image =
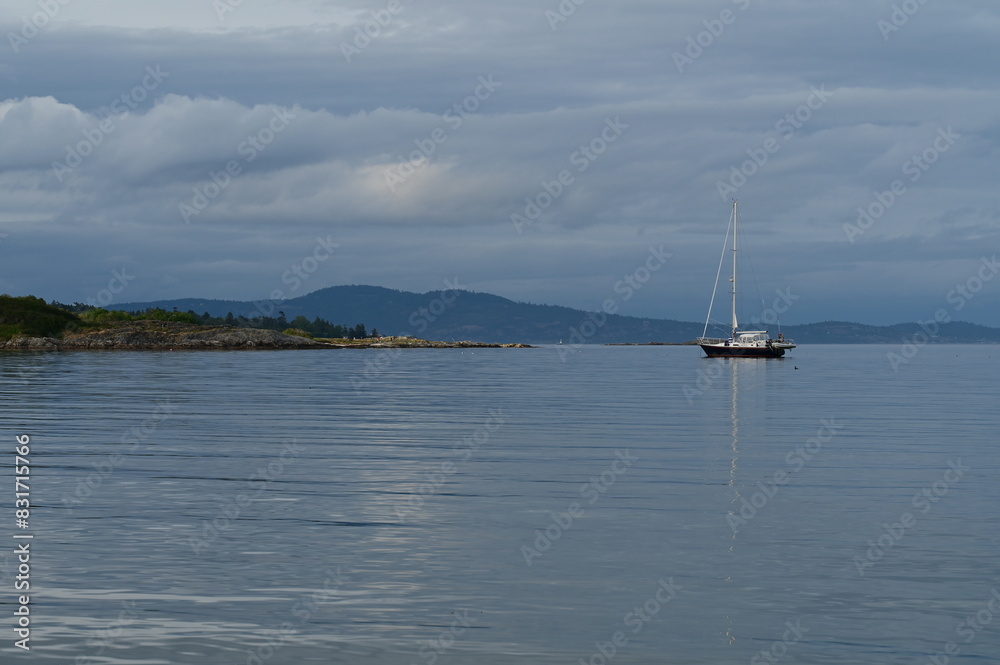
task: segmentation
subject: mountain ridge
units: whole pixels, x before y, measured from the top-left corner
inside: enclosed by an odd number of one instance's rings
[[[195,298],[184,298],[108,305],[108,309],[133,311],[159,307],[168,311],[175,307],[180,311],[207,312],[213,316],[277,316],[282,311],[288,321],[299,315],[347,325],[362,323],[384,335],[408,335],[431,339],[501,343],[514,341],[529,343],[684,343],[699,337],[704,329],[704,323],[583,311],[564,306],[518,302],[493,294],[457,289],[419,293],[368,285],[340,285],[323,288],[291,299],[250,301]],[[785,336],[800,343],[925,343],[925,335],[929,341],[947,343],[1000,343],[1000,329],[966,322],[926,323],[906,322],[885,326],[839,321],[824,321],[815,323],[781,326]]]

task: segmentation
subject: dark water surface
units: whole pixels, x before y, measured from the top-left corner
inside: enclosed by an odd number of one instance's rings
[[[0,356],[0,409],[6,460],[6,545],[0,558],[0,601],[9,617],[16,608],[14,534],[31,533],[31,653],[15,649],[11,618],[0,647],[3,663],[415,663],[923,663],[950,648],[952,663],[989,663],[1000,658],[1000,466],[996,378],[1000,352],[995,346],[927,346],[894,372],[886,346],[805,346],[781,360],[708,360],[694,347],[593,347],[583,349],[227,352],[6,353]],[[14,527],[14,436],[31,435],[31,522],[28,532]]]

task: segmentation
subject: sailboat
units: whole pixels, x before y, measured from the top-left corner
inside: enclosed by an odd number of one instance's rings
[[[732,232],[732,276],[729,280],[732,284],[732,308],[731,329],[730,338],[710,338],[706,336],[711,318],[712,310],[722,268],[729,242],[728,233],[718,271],[703,335],[696,341],[709,357],[734,357],[777,358],[782,357],[787,350],[795,348],[795,344],[788,340],[779,332],[777,339],[771,339],[767,330],[739,330],[737,315],[737,285],[738,203],[734,199],[730,221]]]

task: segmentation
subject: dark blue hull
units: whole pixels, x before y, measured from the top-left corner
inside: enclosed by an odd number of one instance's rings
[[[785,349],[767,346],[763,347],[746,347],[730,346],[700,345],[701,347],[709,357],[730,357],[753,358],[779,358],[784,356]]]

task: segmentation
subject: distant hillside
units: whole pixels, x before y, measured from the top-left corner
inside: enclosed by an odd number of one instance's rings
[[[674,321],[615,316],[591,315],[604,324],[598,327],[585,312],[565,307],[519,303],[495,295],[465,291],[433,292],[421,294],[370,286],[336,286],[277,303],[269,301],[253,302],[195,299],[129,303],[114,305],[114,309],[133,310],[155,307],[223,316],[231,312],[236,316],[276,315],[281,310],[289,321],[300,314],[312,319],[317,316],[332,322],[347,325],[362,323],[387,335],[410,335],[439,340],[465,340],[496,343],[509,342],[545,343],[570,342],[574,329],[586,343],[669,341],[682,341],[701,335],[702,325]]]
[[[685,342],[701,336],[703,323],[589,313],[565,307],[515,302],[495,295],[465,291],[432,292],[420,294],[371,286],[352,285],[325,288],[297,298],[276,302],[266,300],[258,302],[198,299],[194,298],[119,304],[111,307],[122,310],[139,310],[150,308],[208,313],[213,316],[276,316],[281,310],[289,321],[300,314],[312,319],[318,316],[331,322],[351,326],[360,323],[385,335],[409,335],[438,340],[464,340],[495,343],[514,342],[537,343],[610,343]],[[921,330],[915,323],[881,327],[841,321],[782,327],[785,336],[801,343],[899,343]],[[959,322],[943,324],[935,341],[959,343],[1000,342],[1000,329]]]

